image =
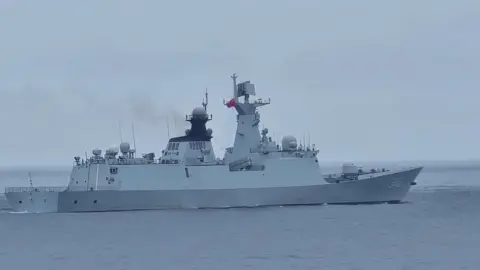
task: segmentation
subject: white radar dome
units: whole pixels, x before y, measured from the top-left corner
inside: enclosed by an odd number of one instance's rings
[[[198,107],[194,109],[193,108],[192,115],[194,117],[203,117],[207,116],[207,114],[206,110],[202,107]]]
[[[289,135],[282,137],[282,149],[285,150],[289,150],[296,149],[297,147],[297,141],[295,137],[290,135]]]
[[[130,144],[127,142],[122,142],[120,145],[120,151],[123,153],[128,153],[130,149]]]

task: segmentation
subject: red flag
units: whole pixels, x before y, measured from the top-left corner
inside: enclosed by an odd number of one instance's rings
[[[233,98],[224,105],[228,106],[226,107],[229,108],[236,106],[236,102],[234,98]]]

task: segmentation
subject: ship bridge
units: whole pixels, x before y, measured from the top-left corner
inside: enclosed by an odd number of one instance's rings
[[[160,159],[160,164],[173,164],[184,163],[191,165],[210,163],[216,163],[216,159],[211,142],[213,130],[206,127],[206,123],[212,119],[212,115],[207,113],[208,92],[206,95],[206,102],[203,102],[201,107],[194,108],[190,115],[186,115],[185,120],[191,123],[191,128],[185,130],[185,135],[169,139],[169,141],[166,147],[162,152],[162,156]]]

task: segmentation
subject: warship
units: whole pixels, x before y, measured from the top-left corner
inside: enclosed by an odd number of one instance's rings
[[[90,157],[75,157],[67,187],[35,187],[31,182],[29,187],[7,187],[4,194],[13,211],[44,213],[49,212],[79,212],[178,209],[220,208],[324,204],[351,204],[396,203],[403,201],[423,167],[413,167],[395,170],[373,170],[366,172],[354,164],[344,164],[340,175],[323,175],[317,157],[319,150],[313,147],[301,145],[294,136],[289,135],[282,138],[281,145],[268,136],[268,129],[259,129],[260,115],[258,108],[270,104],[270,100],[249,99],[256,94],[255,85],[248,81],[237,84],[237,76],[233,73],[233,98],[223,102],[226,108],[235,108],[237,125],[233,146],[226,149],[223,158],[217,158],[212,147],[212,130],[205,125],[213,117],[207,113],[208,93],[203,103],[184,118],[191,126],[183,136],[170,138],[158,159],[154,152],[143,154],[141,158],[136,156],[136,150],[126,142],[122,142],[118,147],[108,148],[102,156],[102,149],[93,149]]]

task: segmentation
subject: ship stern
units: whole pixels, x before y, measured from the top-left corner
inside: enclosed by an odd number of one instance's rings
[[[64,188],[56,187],[29,188],[21,187],[10,187],[5,189],[5,197],[9,205],[13,212],[43,213],[58,212],[58,198],[59,192],[63,191]]]

